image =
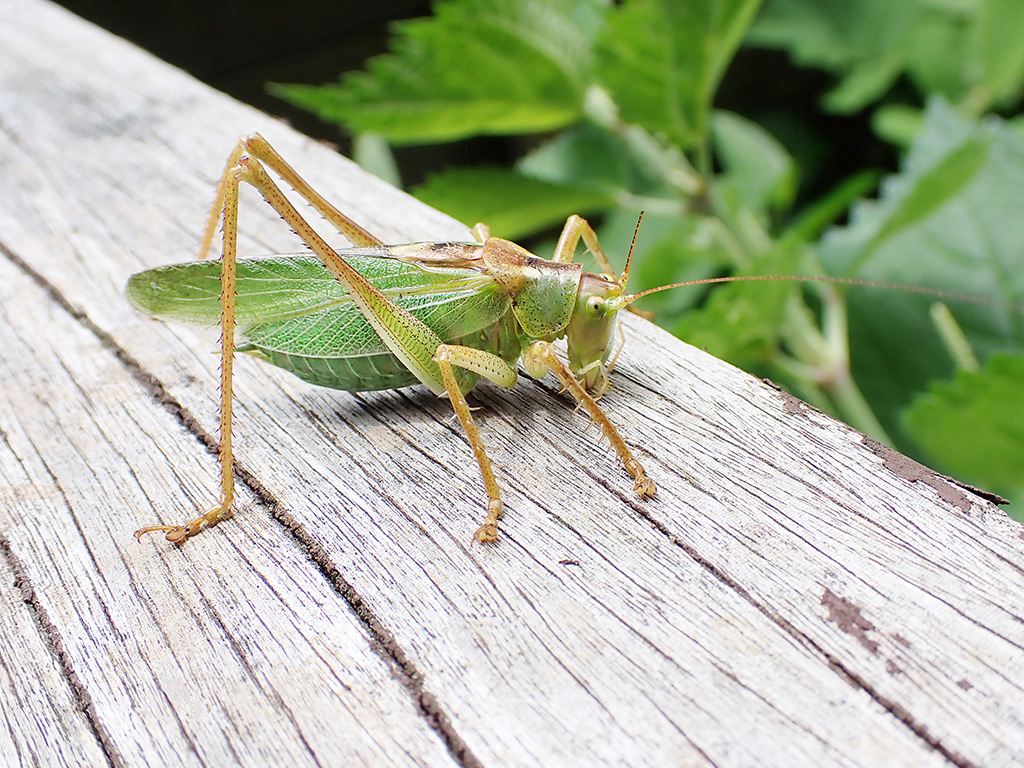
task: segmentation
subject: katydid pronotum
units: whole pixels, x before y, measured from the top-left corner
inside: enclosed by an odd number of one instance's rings
[[[315,384],[353,391],[392,389],[421,383],[440,396],[447,395],[471,445],[487,492],[486,516],[472,538],[481,543],[495,542],[503,509],[499,486],[464,395],[483,377],[507,389],[517,384],[516,360],[536,379],[551,371],[605,435],[642,499],[654,496],[656,487],[596,400],[607,390],[616,314],[644,294],[692,283],[665,286],[629,296],[626,292],[632,247],[622,274],[617,277],[588,222],[576,215],[568,218],[551,260],[541,259],[508,240],[490,237],[484,224],[474,227],[475,243],[429,242],[387,246],[315,192],[262,137],[256,134],[239,140],[224,166],[199,249],[199,261],[153,269],[131,276],[126,288],[128,299],[139,309],[157,318],[221,326],[220,498],[212,509],[180,525],[158,525],[137,530],[136,536],[159,530],[177,544],[220,521],[230,510],[234,494],[232,435],[233,354],[238,348]],[[242,181],[255,187],[313,253],[237,260],[238,191]],[[328,245],[288,200],[266,169],[273,171],[356,247],[338,251]],[[573,257],[581,239],[604,273],[585,273]],[[224,224],[221,264],[206,260],[219,224]],[[551,342],[565,337],[569,362],[562,362]],[[245,341],[236,347],[236,331]]]

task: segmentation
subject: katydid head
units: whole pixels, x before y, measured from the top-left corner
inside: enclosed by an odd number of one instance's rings
[[[618,277],[585,273],[581,277],[576,304],[566,331],[568,356],[571,368],[574,374],[587,390],[602,394],[609,386],[608,375],[610,367],[606,366],[610,353],[616,317],[619,309],[630,303],[624,295],[632,257],[643,214],[641,213],[622,274]]]
[[[603,393],[609,384],[605,364],[609,355],[617,310],[614,304],[621,299],[622,288],[618,282],[607,278],[607,276],[584,273],[581,277],[579,290],[575,307],[566,330],[568,356],[571,370],[588,391]]]

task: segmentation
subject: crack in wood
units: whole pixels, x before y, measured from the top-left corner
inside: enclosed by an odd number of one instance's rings
[[[126,765],[118,750],[114,741],[107,732],[97,715],[91,695],[79,676],[64,648],[60,633],[50,620],[46,610],[39,600],[31,580],[15,553],[8,539],[0,532],[0,553],[13,573],[15,581],[14,586],[19,593],[37,627],[42,641],[54,659],[70,690],[72,696],[94,735],[109,765],[115,768],[121,768]]]

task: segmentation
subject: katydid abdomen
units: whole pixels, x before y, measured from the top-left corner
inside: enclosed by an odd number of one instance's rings
[[[420,381],[386,346],[340,284],[313,255],[293,255],[240,260],[237,265],[237,314],[241,344],[237,348],[316,385],[350,391],[382,390],[415,385]],[[513,363],[521,351],[508,296],[484,273],[472,266],[424,266],[385,254],[387,249],[361,248],[343,252],[347,261],[396,302],[432,329],[445,342],[487,350]],[[221,322],[221,267],[218,261],[199,261],[156,268],[131,276],[125,292],[132,305],[156,318],[202,326],[215,326]]]

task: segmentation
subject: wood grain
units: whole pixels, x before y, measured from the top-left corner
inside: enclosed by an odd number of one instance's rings
[[[155,537],[137,545],[130,532],[158,520],[177,522],[213,501],[217,464],[208,447],[216,428],[216,335],[163,325],[134,313],[120,297],[125,278],[138,269],[191,258],[222,160],[238,136],[258,129],[317,187],[368,228],[391,242],[467,237],[467,228],[425,207],[324,148],[41,0],[0,0],[0,345],[0,545],[3,573],[0,658],[7,729],[0,733],[0,762],[47,765],[550,765],[1009,766],[1024,761],[1024,532],[990,503],[865,441],[860,434],[635,318],[604,402],[660,489],[653,501],[636,500],[629,481],[552,382],[526,379],[512,392],[481,385],[473,402],[507,499],[503,535],[497,547],[469,546],[483,509],[480,477],[449,406],[420,388],[367,395],[319,390],[244,357],[238,361],[236,438],[243,496],[233,519],[177,548]],[[243,253],[290,252],[299,245],[271,211],[246,194],[241,214]]]

